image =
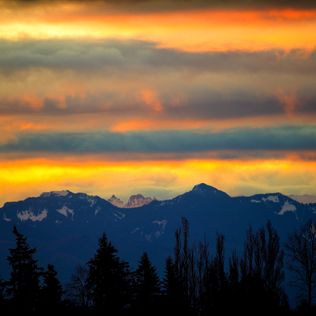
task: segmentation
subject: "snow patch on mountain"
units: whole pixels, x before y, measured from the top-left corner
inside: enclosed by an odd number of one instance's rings
[[[157,229],[154,233],[154,237],[157,239],[158,238],[165,233],[166,226],[168,222],[168,221],[164,219],[165,220],[156,220],[152,221],[152,223],[158,225],[158,231]]]
[[[264,202],[269,201],[275,203],[279,203],[280,201],[278,196],[276,195],[269,195],[271,196],[263,197],[262,198],[262,199]]]
[[[148,204],[152,202],[154,200],[150,197],[145,197],[141,194],[131,195],[128,201],[125,205],[126,208],[135,208],[143,206]]]
[[[95,210],[94,215],[97,215],[101,210],[100,206],[99,208],[98,206]]]
[[[18,219],[20,219],[20,221],[25,221],[30,220],[34,222],[37,221],[41,222],[42,221],[46,218],[47,218],[48,212],[46,209],[43,209],[39,214],[35,215],[31,210],[27,210],[19,212],[17,214]]]
[[[115,217],[115,221],[119,221],[125,218],[126,216],[126,214],[122,212],[117,211],[113,213]]]
[[[138,227],[137,227],[134,229],[129,233],[134,234],[135,234],[135,233],[140,231],[141,229]]]
[[[46,197],[55,196],[64,197],[68,195],[69,193],[70,195],[70,191],[66,190],[61,190],[63,191],[57,191],[45,192],[40,195],[40,197]]]
[[[166,224],[167,226],[168,221],[164,219],[165,220],[155,220],[151,222],[154,224],[156,224],[164,230],[165,230]]]
[[[157,239],[163,235],[164,234],[165,234],[167,223],[169,222],[165,219],[160,220],[156,219],[158,220],[154,220],[150,223],[154,224],[153,228],[148,232],[148,230],[145,230],[145,232],[142,228],[138,227],[135,228],[130,231],[130,234],[138,234],[146,240],[146,241],[151,242],[155,239]]]
[[[73,217],[74,213],[74,210],[69,208],[68,208],[65,204],[62,208],[55,210],[59,213],[65,216],[65,217],[69,217],[67,216],[70,215]]]
[[[3,220],[7,222],[11,222],[12,220],[12,219],[7,217],[6,214],[3,214]]]
[[[277,214],[281,215],[285,214],[287,212],[295,212],[296,210],[296,206],[292,204],[287,200],[283,205],[279,213]]]
[[[96,204],[96,199],[93,197],[89,197],[87,200],[91,208],[92,207]]]

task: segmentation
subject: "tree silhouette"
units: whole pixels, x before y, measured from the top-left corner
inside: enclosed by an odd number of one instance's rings
[[[228,262],[229,264],[229,268],[227,278],[227,296],[226,301],[228,302],[230,310],[235,311],[240,309],[240,301],[241,303],[240,296],[240,262],[236,250],[233,250],[230,257]]]
[[[175,236],[176,240],[174,259],[174,263],[175,273],[178,279],[179,285],[179,291],[183,293],[179,294],[183,297],[183,304],[187,304],[190,305],[191,301],[190,293],[189,274],[191,270],[190,267],[190,260],[189,237],[189,224],[187,218],[182,218],[182,227],[176,230]]]
[[[48,263],[47,269],[43,274],[44,279],[41,298],[43,301],[40,303],[43,304],[47,310],[51,311],[55,311],[60,307],[63,290],[60,281],[58,280],[57,273],[53,265],[49,264]]]
[[[203,296],[202,312],[204,316],[205,315],[214,312],[216,313],[222,310],[226,309],[227,303],[227,279],[225,271],[224,241],[224,235],[218,234],[216,238],[216,249],[215,254],[213,258],[211,258],[206,271],[204,285],[205,290]]]
[[[272,294],[271,298],[274,302],[275,305],[282,305],[286,304],[285,300],[285,296],[284,292],[282,288],[282,283],[284,279],[284,253],[280,245],[280,239],[277,231],[273,228],[272,224],[269,220],[266,225],[266,240],[267,238],[266,247],[264,250],[265,254],[264,275],[265,286],[267,290]]]
[[[107,312],[110,314],[119,314],[128,302],[129,292],[129,271],[128,264],[120,259],[117,255],[117,251],[115,248],[107,238],[104,233],[99,240],[99,246],[95,255],[88,263],[89,269],[88,282],[92,300],[94,306],[97,311]]]
[[[155,268],[150,261],[147,253],[145,251],[141,258],[137,269],[135,272],[134,293],[136,297],[136,305],[139,312],[149,312],[155,303],[155,298],[160,292],[160,281]]]
[[[267,222],[266,226],[254,233],[251,228],[247,231],[247,236],[244,248],[244,255],[240,263],[241,269],[241,288],[240,288],[244,306],[251,310],[258,308],[269,311],[281,308],[285,308],[287,304],[287,300],[281,285],[284,277],[283,266],[283,252],[280,246],[279,236],[272,226],[271,222]]]
[[[197,273],[197,299],[198,301],[196,307],[195,307],[201,315],[205,314],[209,301],[209,282],[208,284],[210,273],[211,263],[211,259],[208,242],[204,238],[204,241],[200,243],[198,248],[196,257],[197,257],[196,267]]]
[[[224,239],[225,241],[224,235],[220,234],[218,234],[216,240],[216,251],[215,256],[213,260],[214,267],[215,269],[215,273],[217,277],[216,284],[217,282],[217,288],[219,292],[221,292],[225,290],[227,283],[226,275],[225,270],[225,264],[224,243]]]
[[[75,268],[75,272],[72,274],[70,282],[67,287],[67,289],[68,295],[70,299],[75,305],[84,310],[88,308],[91,304],[90,299],[90,294],[89,281],[88,279],[89,275],[89,271],[86,266],[80,265],[79,265]]]
[[[229,273],[228,277],[229,283],[232,288],[237,289],[240,277],[239,279],[240,272],[239,271],[239,261],[236,250],[234,250],[231,255],[230,259],[229,260]]]
[[[16,247],[9,250],[10,254],[8,260],[11,267],[11,271],[9,283],[9,290],[12,296],[13,305],[12,305],[15,310],[30,311],[35,311],[38,306],[38,301],[40,288],[39,283],[40,269],[38,268],[37,261],[34,257],[36,250],[35,248],[30,248],[24,235],[19,232],[14,225],[13,231],[16,241]]]
[[[301,297],[306,303],[308,307],[311,307],[314,295],[314,291],[316,287],[316,228],[314,222],[308,222],[302,227],[291,235],[288,240],[285,247],[287,252],[289,269],[294,273],[295,277],[295,285],[300,288],[300,293]]]
[[[175,272],[175,266],[173,261],[171,257],[169,256],[166,260],[164,277],[163,282],[163,287],[165,295],[166,295],[168,304],[176,304],[178,300],[179,286],[178,281],[179,283],[177,276]]]
[[[6,282],[2,279],[0,277],[0,309],[1,307],[2,309],[5,304],[5,296]]]
[[[36,250],[28,245],[26,237],[14,227],[13,231],[16,241],[16,247],[9,250],[10,254],[7,258],[12,269],[9,281],[0,280],[0,309],[2,313],[50,311],[73,311],[81,313],[116,315],[160,315],[164,313],[172,314],[205,316],[225,313],[274,312],[281,314],[289,313],[286,296],[282,286],[284,276],[283,267],[283,255],[278,234],[269,221],[261,230],[253,231],[250,227],[247,233],[243,252],[238,254],[234,249],[227,261],[225,257],[225,237],[219,233],[216,238],[214,255],[210,253],[209,245],[206,239],[195,247],[189,240],[189,222],[183,217],[181,229],[176,229],[174,255],[166,260],[162,292],[158,275],[146,252],[144,252],[134,273],[130,273],[128,264],[119,258],[116,249],[104,234],[100,237],[96,253],[86,266],[77,266],[67,290],[73,300],[62,301],[63,291],[54,266],[49,264],[44,272],[38,266],[35,256]],[[316,281],[316,229],[313,223],[309,222],[290,236],[286,245],[288,263],[296,278],[296,284],[300,286],[306,305],[295,313],[312,313],[312,302]]]

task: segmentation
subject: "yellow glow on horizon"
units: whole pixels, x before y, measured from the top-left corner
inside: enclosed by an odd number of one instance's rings
[[[125,198],[131,194],[142,192],[148,193],[162,199],[171,197],[189,190],[195,184],[202,182],[212,185],[233,195],[280,191],[286,193],[305,193],[316,194],[310,189],[316,187],[316,162],[296,160],[291,158],[259,160],[238,160],[194,159],[177,161],[173,160],[122,161],[104,160],[95,158],[87,160],[83,157],[70,160],[34,159],[11,161],[5,160],[0,162],[0,183],[1,191],[0,204],[7,201],[20,199],[30,196],[38,195],[44,191],[69,189],[76,192],[80,191],[107,197],[114,193]]]

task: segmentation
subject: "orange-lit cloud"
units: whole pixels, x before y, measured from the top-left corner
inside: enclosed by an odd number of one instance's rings
[[[177,121],[175,125],[175,120],[148,119],[136,119],[134,120],[128,120],[115,122],[110,128],[111,131],[116,132],[140,131],[147,130],[160,130],[167,129],[171,130],[178,129],[185,129],[187,128],[192,129],[205,128],[210,126],[210,123],[208,121],[200,120],[189,120]],[[211,125],[215,128],[216,123]],[[228,125],[231,126],[231,124]]]
[[[295,115],[295,113],[299,106],[299,101],[296,93],[292,91],[288,93],[282,90],[278,90],[277,92],[277,96],[282,104],[287,115],[291,116]]]
[[[141,97],[141,99],[144,103],[150,107],[156,112],[160,112],[163,110],[163,106],[156,93],[153,89],[145,88],[147,89],[142,89],[140,93]]]
[[[13,40],[27,38],[39,39],[58,38],[84,38],[107,39],[115,38],[124,39],[137,39],[157,42],[160,47],[166,47],[189,51],[265,50],[270,49],[281,49],[288,50],[298,48],[310,50],[315,48],[316,37],[315,33],[316,21],[316,10],[267,10],[196,10],[176,12],[140,13],[115,13],[104,10],[98,11],[93,5],[77,4],[58,4],[54,6],[26,7],[19,12],[4,10],[0,15],[3,22],[0,27],[1,38]],[[32,14],[28,14],[26,10],[32,10]]]

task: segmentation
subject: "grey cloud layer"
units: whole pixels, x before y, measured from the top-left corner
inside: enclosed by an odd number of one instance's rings
[[[246,150],[254,151],[258,150],[277,151],[312,151],[316,150],[316,125],[311,125],[307,126],[286,126],[275,128],[269,128],[233,129],[220,132],[194,131],[180,131],[117,133],[104,132],[96,133],[38,133],[19,135],[16,139],[5,144],[0,145],[0,152],[25,152],[86,153],[187,153],[206,151],[229,150],[235,151]]]
[[[259,52],[240,52],[235,51],[223,52],[197,53],[183,52],[170,49],[157,48],[155,43],[140,41],[66,41],[62,40],[40,41],[0,41],[0,72],[10,72],[34,68],[46,68],[56,70],[69,70],[81,72],[98,72],[102,71],[115,72],[151,71],[156,70],[195,70],[201,72],[236,72],[291,73],[316,75],[316,52],[314,51],[307,55],[302,50],[295,50],[288,52],[274,50]]]
[[[171,10],[191,9],[214,8],[228,7],[229,8],[263,8],[267,7],[282,8],[316,8],[316,3],[312,0],[238,0],[162,0],[0,0],[0,2],[7,2],[13,5],[22,5],[20,4],[28,5],[44,3],[66,3],[68,2],[90,3],[108,4],[122,10],[137,11],[148,11]]]
[[[196,92],[192,91],[192,93],[181,101],[181,105],[175,106],[172,103],[172,99],[167,96],[161,97],[162,110],[158,112],[146,104],[136,95],[131,95],[125,98],[119,95],[111,96],[111,94],[90,95],[84,98],[71,96],[66,96],[64,103],[65,107],[61,108],[59,100],[51,98],[44,98],[42,108],[32,108],[31,105],[21,100],[0,100],[0,114],[7,115],[18,115],[22,114],[41,115],[54,115],[59,116],[77,114],[102,114],[122,119],[130,117],[164,119],[219,119],[240,118],[258,116],[267,116],[280,115],[284,114],[284,109],[277,97],[258,96],[249,92],[245,93],[236,92],[234,93],[221,93],[217,91],[205,90],[200,90]],[[315,114],[316,109],[311,102],[305,112]]]
[[[0,114],[9,116],[22,115],[55,116],[63,119],[65,115],[69,116],[79,114],[83,115],[88,114],[104,115],[104,117],[118,119],[122,120],[135,118],[142,119],[172,119],[176,121],[180,120],[197,119],[201,120],[218,119],[224,119],[280,116],[289,114],[284,103],[280,100],[278,96],[273,94],[269,95],[256,91],[244,90],[230,91],[228,88],[221,91],[205,87],[185,86],[186,91],[181,97],[178,104],[174,105],[174,97],[180,91],[174,89],[170,92],[162,93],[157,92],[161,108],[158,112],[143,100],[137,91],[131,91],[130,94],[122,94],[109,90],[86,95],[85,97],[68,95],[63,98],[62,105],[60,100],[53,98],[43,97],[41,108],[35,108],[25,101],[21,99],[0,99]],[[304,94],[298,95],[298,103],[297,107],[291,110],[293,115],[316,115],[316,93],[308,91]]]

